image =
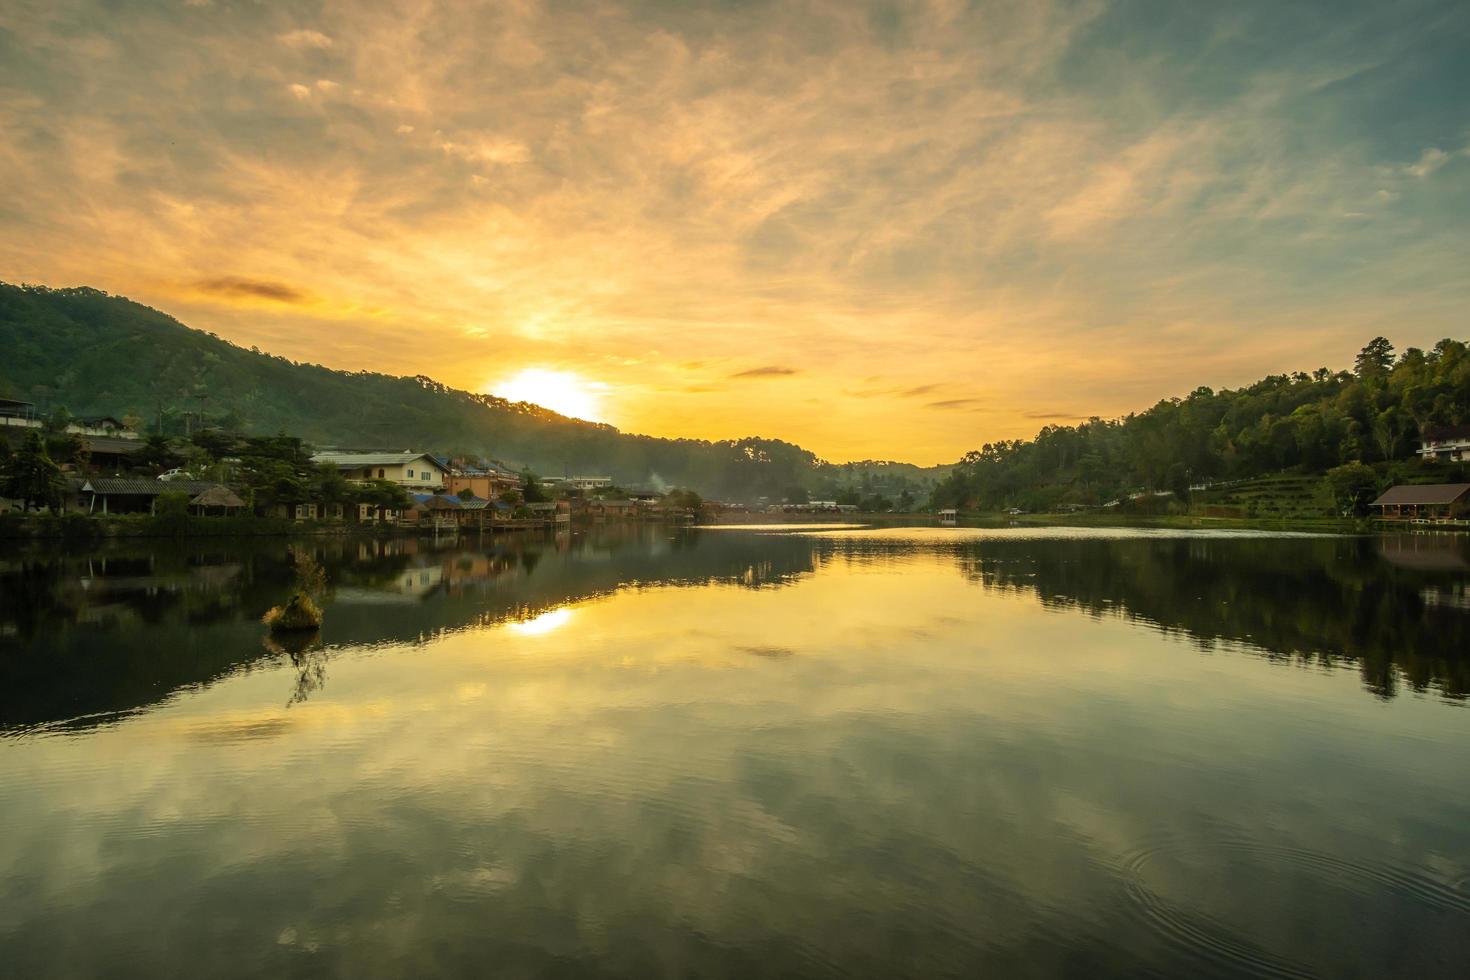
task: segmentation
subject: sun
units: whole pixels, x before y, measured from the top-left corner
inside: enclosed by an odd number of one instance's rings
[[[587,381],[575,373],[530,366],[509,378],[491,383],[488,387],[491,393],[508,400],[530,402],[569,417],[596,422],[606,422],[601,399],[606,384]]]

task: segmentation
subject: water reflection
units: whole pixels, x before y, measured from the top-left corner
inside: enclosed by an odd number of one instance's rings
[[[834,562],[904,562],[919,554],[948,563],[983,590],[1028,594],[1047,607],[1128,619],[1189,636],[1205,651],[1224,643],[1294,662],[1358,666],[1368,691],[1389,699],[1403,686],[1459,699],[1470,690],[1470,547],[1463,536],[1418,534],[1347,538],[1152,535],[1134,533],[882,532],[761,533],[610,526],[588,534],[436,541],[421,538],[212,541],[196,544],[116,541],[95,552],[17,551],[0,562],[0,727],[13,728],[53,722],[92,724],[244,668],[262,655],[258,621],[289,581],[288,546],[309,550],[326,568],[331,590],[320,649],[422,641],[448,631],[514,623],[521,633],[543,632],[566,623],[573,604],[625,589],[720,583],[749,588],[780,587]]]
[[[103,555],[9,555],[3,573],[5,739],[0,740],[0,959],[17,976],[732,976],[1109,976],[1454,975],[1470,951],[1470,743],[1462,694],[1465,610],[1423,596],[1464,594],[1465,573],[1435,549],[1464,556],[1459,540],[945,536],[754,534],[641,528],[549,539],[310,541],[334,589],[320,637],[264,646],[258,617],[288,583],[284,541],[178,549],[117,545]]]

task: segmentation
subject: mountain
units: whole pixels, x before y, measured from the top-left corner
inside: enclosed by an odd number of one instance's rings
[[[341,371],[242,348],[143,305],[87,287],[57,289],[0,284],[0,396],[33,402],[46,413],[62,406],[75,415],[136,415],[152,431],[183,434],[186,413],[202,413],[207,422],[250,433],[289,432],[318,447],[377,449],[413,448],[445,454],[488,456],[550,474],[572,471],[608,475],[621,483],[662,483],[693,488],[707,495],[738,498],[780,497],[792,487],[810,485],[832,468],[801,447],[775,439],[751,438],[723,441],[660,438],[624,433],[611,426],[567,418],[537,406],[451,388],[429,378]]]

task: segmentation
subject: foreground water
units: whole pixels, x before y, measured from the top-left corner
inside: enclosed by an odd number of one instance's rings
[[[1470,550],[1459,537],[1309,538],[1140,532],[754,531],[624,528],[542,540],[305,542],[325,563],[333,592],[319,643],[273,646],[257,620],[284,592],[283,542],[122,545],[94,553],[0,551],[0,973],[18,977],[832,976],[1463,976],[1470,949]]]

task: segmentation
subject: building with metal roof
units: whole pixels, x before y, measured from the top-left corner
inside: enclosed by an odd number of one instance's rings
[[[166,481],[144,478],[99,478],[84,480],[79,489],[79,494],[89,513],[103,514],[155,512],[157,499],[164,494],[183,494],[189,497],[191,507],[237,509],[245,506],[245,502],[226,487],[215,482],[178,480]]]
[[[1388,520],[1458,520],[1470,515],[1470,483],[1398,485],[1385,492],[1370,505],[1380,518]]]
[[[378,479],[396,483],[409,490],[430,492],[444,489],[448,472],[445,466],[429,454],[406,451],[394,453],[318,453],[311,458],[314,463],[333,465],[349,480],[362,481]]]

